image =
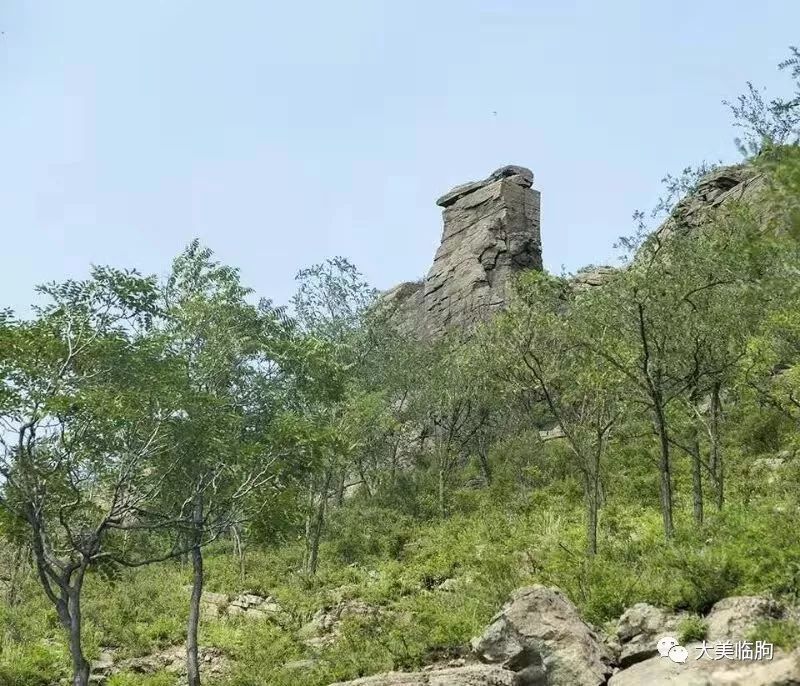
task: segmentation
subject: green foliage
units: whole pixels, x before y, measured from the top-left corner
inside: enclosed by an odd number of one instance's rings
[[[769,619],[761,621],[757,624],[747,638],[752,641],[762,641],[773,644],[775,647],[784,649],[788,652],[793,650],[800,645],[800,624],[791,620]]]
[[[275,619],[203,618],[200,644],[219,648],[232,664],[225,686],[324,684],[386,670],[414,668],[460,654],[516,587],[537,583],[559,587],[599,626],[638,601],[693,613],[679,627],[682,642],[705,638],[704,612],[726,595],[768,594],[790,604],[800,601],[800,548],[794,524],[800,517],[800,404],[800,152],[790,141],[796,127],[797,101],[764,99],[753,87],[732,108],[760,155],[752,163],[764,178],[757,208],[728,203],[694,227],[674,201],[696,188],[708,165],[665,178],[667,192],[654,213],[671,215],[664,231],[647,235],[644,224],[626,241],[627,263],[597,288],[581,288],[569,279],[531,272],[518,279],[510,307],[470,336],[452,333],[434,341],[417,342],[399,332],[390,313],[352,264],[340,257],[300,272],[292,314],[264,299],[257,307],[235,268],[219,263],[196,240],[177,258],[166,281],[108,268],[95,268],[89,279],[44,286],[48,301],[29,320],[0,312],[0,532],[10,547],[0,555],[0,686],[48,684],[68,676],[67,596],[80,597],[85,615],[80,649],[91,660],[107,647],[123,658],[147,655],[186,642],[190,582],[202,579],[208,592],[272,596],[284,610]],[[354,601],[370,610],[345,616],[321,646],[304,643],[314,614]],[[758,626],[759,638],[789,648],[800,640],[798,625],[783,619]],[[173,682],[169,674],[117,674],[111,686],[161,686]],[[182,557],[189,550],[205,564],[194,576]],[[796,50],[783,67],[798,79],[800,59]]]
[[[788,72],[793,82],[794,92],[790,98],[778,97],[765,101],[761,91],[748,80],[746,93],[738,96],[735,102],[723,101],[733,116],[735,126],[743,130],[743,138],[735,140],[743,155],[755,155],[771,147],[797,143],[800,138],[800,52],[797,47],[790,47],[790,56],[778,65],[780,70]]]
[[[64,666],[68,663],[68,659],[62,650],[42,644],[29,644],[25,645],[14,645],[0,653],[0,686],[51,686],[54,677],[67,674]]]
[[[412,519],[393,509],[368,502],[357,508],[353,506],[340,509],[333,517],[329,525],[329,537],[331,541],[331,552],[343,563],[369,564],[372,559],[398,559],[401,555],[404,547],[413,534],[414,527]]]
[[[157,568],[148,568],[135,572],[124,570],[118,578],[111,582],[98,578],[91,579],[86,592],[85,610],[92,620],[86,630],[87,639],[95,647],[104,646],[117,648],[130,657],[140,656],[182,642],[185,632],[188,596],[186,588],[189,578],[186,570],[181,570],[176,564],[165,564]]]
[[[692,615],[681,620],[678,626],[678,640],[680,644],[685,644],[705,640],[707,635],[708,628],[707,623],[703,618],[696,615]]]
[[[169,674],[152,675],[124,674],[113,675],[107,682],[108,686],[174,686],[175,681],[174,676]]]

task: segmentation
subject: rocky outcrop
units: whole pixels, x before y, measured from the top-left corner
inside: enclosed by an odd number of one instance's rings
[[[606,640],[581,619],[576,608],[558,589],[535,586],[517,590],[482,634],[472,640],[472,654],[443,666],[433,665],[414,673],[393,672],[336,684],[330,686],[605,686],[658,686],[662,684],[677,686],[800,686],[800,650],[791,653],[775,648],[771,657],[733,659],[729,653],[720,654],[716,646],[726,641],[730,650],[737,641],[748,641],[763,620],[795,618],[795,613],[770,598],[755,596],[732,597],[719,601],[705,618],[708,629],[707,643],[684,643],[684,664],[658,654],[657,643],[672,636],[671,646],[680,638],[680,627],[686,613],[675,613],[644,603],[633,605],[618,619]],[[484,664],[467,664],[479,660]]]
[[[679,623],[683,616],[671,613],[646,603],[637,603],[623,613],[618,622],[615,634],[615,642],[618,647],[618,657],[616,661],[619,666],[624,668],[657,655],[656,642],[664,635],[678,636]]]
[[[482,636],[473,640],[472,648],[482,661],[501,664],[507,668],[522,674],[534,684],[537,678],[549,686],[600,686],[605,684],[611,672],[611,654],[599,635],[581,619],[576,608],[559,590],[542,586],[535,586],[517,590],[501,611],[495,616]]]
[[[755,629],[760,622],[772,619],[781,619],[784,615],[785,609],[777,602],[769,598],[758,596],[737,596],[723,599],[714,605],[707,616],[707,637],[710,641],[743,640]]]
[[[433,265],[423,280],[400,284],[383,294],[382,301],[394,314],[395,321],[402,332],[420,338],[437,337],[450,328],[468,330],[505,306],[514,274],[525,269],[542,269],[542,254],[540,230],[540,193],[532,188],[534,175],[527,168],[510,165],[499,169],[485,179],[457,186],[436,201],[443,208],[444,228]],[[767,184],[764,175],[751,165],[734,165],[715,168],[700,179],[694,191],[679,201],[657,232],[665,237],[678,230],[697,229],[706,224],[715,211],[741,201],[752,207],[758,207],[757,199]],[[571,281],[576,290],[585,291],[603,284],[617,270],[609,266],[591,266],[576,272]]]
[[[321,649],[334,643],[340,635],[343,622],[349,618],[362,617],[378,618],[383,612],[379,607],[370,605],[360,600],[343,600],[334,606],[318,610],[309,622],[299,629],[299,635],[306,646],[315,650]]]
[[[613,676],[608,683],[609,686],[656,686],[660,685],[681,686],[800,686],[800,650],[789,654],[777,652],[771,660],[757,661],[717,660],[706,658],[698,659],[699,643],[686,646],[689,654],[687,661],[681,664],[660,656],[642,662],[620,672]]]
[[[170,682],[176,684],[185,683],[187,674],[185,645],[176,645],[146,656],[118,659],[113,649],[107,648],[102,650],[99,659],[93,664],[90,682],[97,686],[105,686],[115,674],[172,676],[175,680]],[[212,679],[220,679],[230,671],[230,660],[220,649],[202,646],[199,650],[199,661],[204,675]]]
[[[533,684],[524,684],[515,673],[495,666],[481,665],[472,665],[426,672],[407,673],[395,672],[357,679],[353,681],[336,683],[330,686],[537,686]]]
[[[733,165],[715,168],[700,179],[695,190],[677,203],[670,216],[658,230],[662,234],[667,234],[679,228],[696,229],[706,223],[711,213],[723,206],[728,206],[737,201],[743,201],[750,205],[755,205],[756,198],[765,186],[766,181],[762,173],[750,165]]]
[[[618,270],[611,266],[605,265],[596,266],[592,265],[584,268],[575,273],[570,280],[573,290],[586,292],[595,287],[602,285]]]
[[[468,330],[489,317],[506,304],[513,275],[523,269],[542,269],[540,229],[540,193],[532,188],[534,174],[526,168],[511,165],[498,169],[485,179],[458,186],[436,201],[443,209],[444,227],[441,242],[430,270],[422,282],[401,284],[384,294],[382,302],[396,311],[396,320],[401,330],[422,338],[439,336],[451,327]]]
[[[250,592],[243,593],[235,596],[225,594],[203,591],[201,598],[201,612],[206,619],[216,619],[237,616],[255,620],[269,620],[281,621],[286,618],[286,614],[276,599],[271,596],[266,597]],[[189,594],[192,588],[188,585],[185,589]]]

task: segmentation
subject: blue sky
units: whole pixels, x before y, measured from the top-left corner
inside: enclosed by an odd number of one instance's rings
[[[91,263],[133,267],[164,275],[173,256],[195,235],[216,251],[219,258],[241,268],[244,282],[281,303],[292,295],[296,270],[335,254],[346,255],[381,289],[422,276],[429,267],[442,230],[435,199],[453,185],[484,176],[503,163],[532,167],[541,193],[544,261],[552,271],[611,260],[615,238],[630,231],[632,210],[652,206],[660,192],[660,177],[703,160],[735,161],[734,131],[721,99],[736,97],[749,79],[775,93],[785,92],[786,78],[775,70],[790,44],[800,43],[800,3],[796,0],[635,2],[631,0],[432,0],[311,2],[140,0],[134,3],[2,0],[0,8],[0,150],[0,230],[3,252],[0,306],[25,307],[37,282],[83,276]]]

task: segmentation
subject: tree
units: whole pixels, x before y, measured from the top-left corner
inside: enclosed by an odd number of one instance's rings
[[[463,465],[475,444],[475,440],[479,432],[487,423],[488,417],[482,404],[483,380],[477,347],[454,333],[429,346],[428,362],[424,366],[425,380],[415,391],[412,401],[416,416],[432,441],[431,454],[435,463],[436,475],[438,514],[443,518],[448,514],[448,498],[453,474],[456,468]]]
[[[555,434],[566,441],[582,479],[586,512],[586,529],[587,551],[591,557],[597,553],[597,532],[602,460],[610,434],[619,414],[618,383],[614,368],[592,353],[582,340],[592,334],[580,330],[582,309],[577,308],[573,292],[566,279],[533,273],[523,277],[517,284],[516,297],[508,311],[489,329],[491,350],[485,357],[494,356],[496,372],[521,393],[533,393],[546,408],[546,414],[557,430]]]
[[[789,57],[777,66],[782,71],[788,71],[793,80],[794,92],[789,99],[779,97],[766,101],[758,88],[748,81],[746,93],[738,96],[735,102],[722,101],[730,110],[734,119],[734,126],[743,130],[743,139],[735,140],[743,156],[756,155],[768,148],[779,146],[797,144],[800,139],[800,50],[792,45]]]
[[[177,547],[190,553],[193,574],[187,631],[188,686],[199,686],[198,630],[204,578],[203,547],[230,531],[236,531],[278,491],[291,483],[295,445],[287,439],[284,400],[290,362],[285,359],[291,350],[291,330],[279,312],[264,303],[259,308],[246,301],[250,291],[241,285],[238,271],[214,261],[211,252],[194,241],[176,260],[161,293],[163,304],[157,328],[180,372],[173,377],[179,408],[169,425],[167,448],[154,476],[164,484],[158,504],[139,513],[149,527],[178,533]]]
[[[678,305],[683,295],[678,285],[669,279],[669,261],[665,257],[668,239],[656,233],[649,238],[630,242],[636,259],[625,269],[618,271],[602,286],[581,299],[581,316],[585,323],[585,345],[620,373],[628,385],[628,392],[634,403],[649,413],[658,442],[659,495],[665,536],[669,539],[673,536],[673,493],[670,431],[667,410],[668,406],[685,388],[684,369],[677,369],[673,362],[686,360],[684,342],[678,335],[682,314]]]
[[[321,352],[326,361],[319,365],[312,381],[297,398],[303,413],[313,419],[315,440],[310,441],[319,470],[311,471],[308,483],[308,506],[306,520],[307,551],[305,569],[309,575],[316,574],[319,548],[324,528],[329,499],[336,483],[340,493],[353,466],[349,459],[356,446],[348,437],[345,407],[348,389],[371,344],[367,329],[364,325],[368,312],[375,301],[376,291],[368,286],[356,268],[344,258],[337,257],[300,271],[296,277],[299,285],[292,303],[300,330],[306,339],[304,345]]]
[[[35,309],[35,318],[29,321],[14,319],[9,312],[0,316],[0,476],[0,506],[16,535],[30,545],[39,582],[55,609],[68,638],[74,686],[87,686],[90,668],[83,651],[81,598],[85,579],[91,569],[129,561],[120,532],[135,518],[139,507],[157,495],[162,484],[149,478],[152,465],[163,449],[164,425],[171,412],[170,395],[162,380],[169,377],[169,364],[151,330],[156,298],[155,282],[135,273],[95,267],[89,280],[50,284],[38,289],[51,303]]]

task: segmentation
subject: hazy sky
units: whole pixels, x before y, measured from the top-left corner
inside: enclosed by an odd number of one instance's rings
[[[702,160],[736,160],[729,115],[720,100],[737,96],[748,79],[783,93],[787,79],[774,67],[800,39],[799,0],[607,0],[426,0],[308,2],[161,0],[129,2],[0,0],[0,162],[1,306],[24,307],[36,282],[84,275],[91,263],[136,267],[145,272],[165,273],[173,256],[195,235],[215,250],[220,259],[240,267],[246,284],[282,303],[289,298],[297,269],[337,254],[348,256],[381,289],[425,274],[440,238],[442,216],[433,201],[455,184],[482,177],[505,163],[532,167],[541,196],[544,263],[553,270],[609,261],[616,236],[630,232],[632,210],[651,206],[659,194],[661,176]]]

